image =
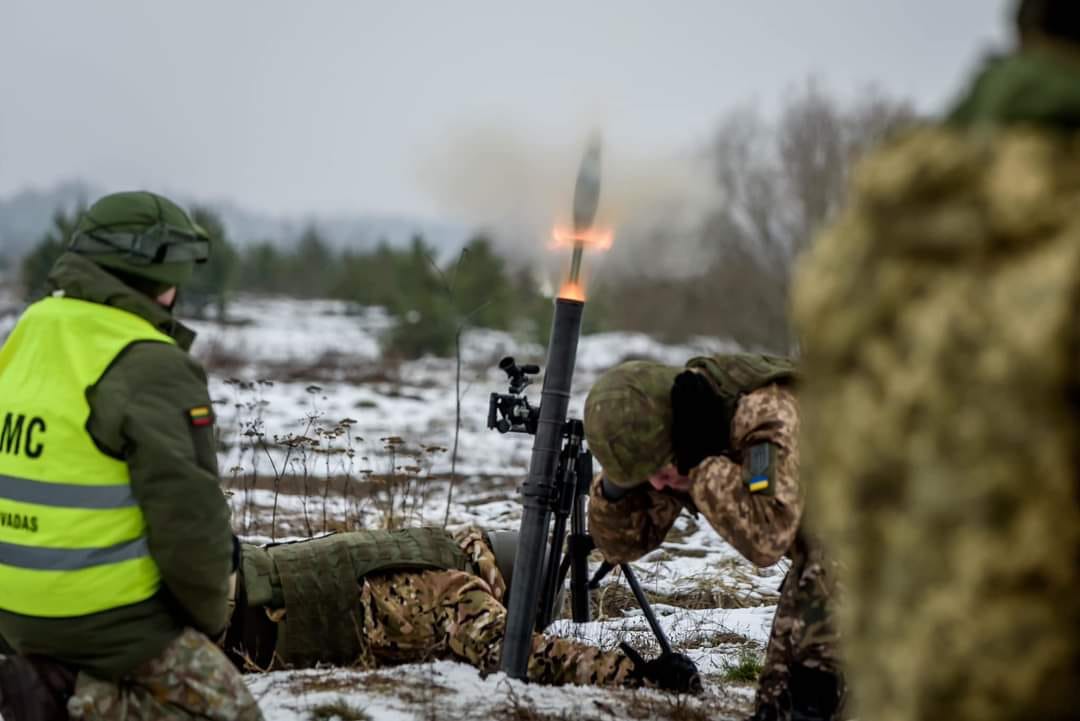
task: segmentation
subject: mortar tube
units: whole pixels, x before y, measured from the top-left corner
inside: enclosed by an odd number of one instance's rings
[[[570,395],[584,306],[584,302],[559,298],[555,302],[546,367],[542,389],[538,423],[532,451],[528,476],[520,488],[523,512],[510,592],[506,629],[499,668],[512,678],[525,680],[533,633],[536,627],[543,568],[547,553],[556,482],[556,475]]]

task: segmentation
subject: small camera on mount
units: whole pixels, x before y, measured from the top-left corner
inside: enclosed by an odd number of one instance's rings
[[[535,435],[540,408],[533,407],[522,394],[540,370],[540,366],[533,364],[518,366],[513,357],[506,356],[499,362],[498,367],[506,373],[509,379],[509,394],[491,393],[489,401],[489,409],[487,427],[503,434],[510,432],[523,433]]]

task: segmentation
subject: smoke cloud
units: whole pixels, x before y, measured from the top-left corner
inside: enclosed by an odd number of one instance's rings
[[[486,231],[512,261],[543,269],[549,280],[559,275],[566,251],[555,253],[548,250],[553,225],[570,225],[574,182],[590,130],[584,127],[577,142],[558,146],[537,143],[524,132],[512,127],[475,126],[444,134],[437,145],[424,154],[418,166],[418,181],[448,216]],[[704,152],[692,148],[677,152],[634,147],[603,137],[601,196],[596,225],[614,229],[613,250],[586,258],[585,268],[593,277],[624,274],[683,276],[698,270],[705,255],[700,245],[700,228],[708,210],[712,187]]]

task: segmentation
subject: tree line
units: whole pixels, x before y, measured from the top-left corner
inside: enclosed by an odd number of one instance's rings
[[[438,263],[436,250],[417,235],[406,248],[396,248],[383,241],[371,250],[335,250],[313,224],[307,227],[293,245],[283,248],[265,241],[237,248],[220,218],[211,208],[195,207],[190,214],[211,236],[212,262],[197,266],[193,278],[180,291],[177,312],[183,316],[229,322],[229,302],[240,292],[342,300],[362,306],[382,306],[398,321],[385,340],[388,353],[410,358],[429,353],[442,356],[452,352],[458,333],[468,326],[512,331],[542,340],[550,307],[533,275],[525,270],[512,270],[484,234],[473,237],[451,262]],[[77,208],[71,212],[57,211],[48,230],[21,263],[21,281],[27,301],[43,295],[49,271],[68,243],[83,209]]]
[[[751,107],[737,108],[722,117],[703,157],[712,170],[711,200],[688,249],[704,258],[698,269],[683,278],[649,274],[645,261],[615,277],[604,277],[591,287],[586,330],[633,330],[676,343],[698,335],[729,337],[746,347],[788,353],[796,347],[788,322],[789,281],[794,261],[841,204],[853,163],[862,152],[917,120],[911,105],[871,91],[844,103],[812,82],[787,97],[777,117],[767,118]],[[512,266],[496,252],[492,239],[480,234],[468,242],[460,256],[438,264],[435,250],[418,236],[404,249],[384,243],[367,250],[335,250],[312,224],[287,249],[265,242],[235,247],[218,215],[201,206],[191,213],[214,240],[214,261],[198,268],[192,284],[183,291],[181,313],[226,320],[230,296],[238,292],[283,294],[303,298],[335,298],[366,306],[384,306],[397,320],[384,348],[403,357],[451,353],[462,327],[475,326],[514,331],[545,342],[551,307],[531,273]],[[50,264],[61,251],[79,216],[56,212],[52,226],[22,263],[22,282],[30,296],[40,292]]]

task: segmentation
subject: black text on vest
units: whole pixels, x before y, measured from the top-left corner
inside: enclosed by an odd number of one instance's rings
[[[27,417],[23,414],[16,415],[9,412],[4,415],[3,425],[0,429],[0,453],[15,455],[22,454],[31,459],[37,459],[43,453],[43,444],[39,438],[35,438],[35,433],[44,434],[46,430],[45,421],[39,417],[32,417],[27,422]]]
[[[13,513],[0,511],[0,527],[5,527],[34,533],[38,533],[38,517],[25,515],[20,513]]]

